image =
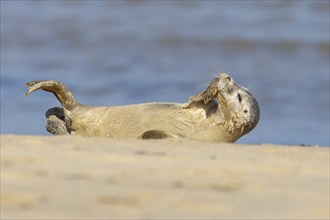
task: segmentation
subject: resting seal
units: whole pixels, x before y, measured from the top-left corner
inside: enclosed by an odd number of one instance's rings
[[[72,134],[91,136],[122,138],[140,138],[144,139],[174,137],[178,138],[183,137],[198,140],[204,140],[218,142],[235,142],[237,139],[251,131],[257,125],[259,118],[259,109],[257,101],[248,90],[240,86],[226,73],[222,73],[214,79],[206,90],[194,96],[190,97],[188,103],[179,104],[177,103],[147,103],[123,106],[95,107],[80,104],[64,84],[58,81],[51,80],[41,81],[35,81],[27,83],[28,90],[25,94],[25,96],[39,89],[53,93],[62,105],[62,108],[56,107],[48,110],[46,114],[47,121],[46,125],[47,131],[55,135]]]

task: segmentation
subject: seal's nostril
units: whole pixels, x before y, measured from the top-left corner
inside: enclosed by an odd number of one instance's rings
[[[230,82],[231,81],[231,77],[226,77],[226,79]]]

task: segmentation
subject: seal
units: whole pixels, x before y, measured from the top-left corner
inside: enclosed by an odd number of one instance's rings
[[[233,78],[226,73],[221,73],[212,81],[206,90],[189,98],[188,103],[146,103],[122,106],[101,106],[95,107],[80,104],[69,89],[61,82],[53,80],[35,81],[26,83],[28,90],[24,95],[28,95],[33,92],[40,89],[54,94],[61,104],[63,108],[57,107],[49,109],[46,113],[46,127],[47,131],[55,135],[63,135],[67,134],[76,135],[105,137],[122,138],[158,139],[171,137],[174,138],[186,138],[197,140],[219,142],[234,142],[242,136],[248,133],[257,125],[260,115],[260,111],[257,101],[251,93],[245,88],[236,83]]]

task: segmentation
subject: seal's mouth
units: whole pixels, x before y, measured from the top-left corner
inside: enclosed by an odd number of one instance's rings
[[[218,92],[220,99],[219,100],[221,105],[227,108],[228,108],[228,101],[227,100],[219,90],[219,94]]]

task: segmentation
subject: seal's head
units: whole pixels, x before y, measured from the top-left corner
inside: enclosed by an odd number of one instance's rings
[[[242,87],[238,84],[226,73],[222,73],[217,77],[218,81],[217,85],[218,93],[217,93],[219,105],[225,119],[225,126],[228,131],[234,133],[238,132],[240,136],[244,135],[251,131],[258,123],[260,114],[260,110],[257,101],[253,96],[246,88]]]

